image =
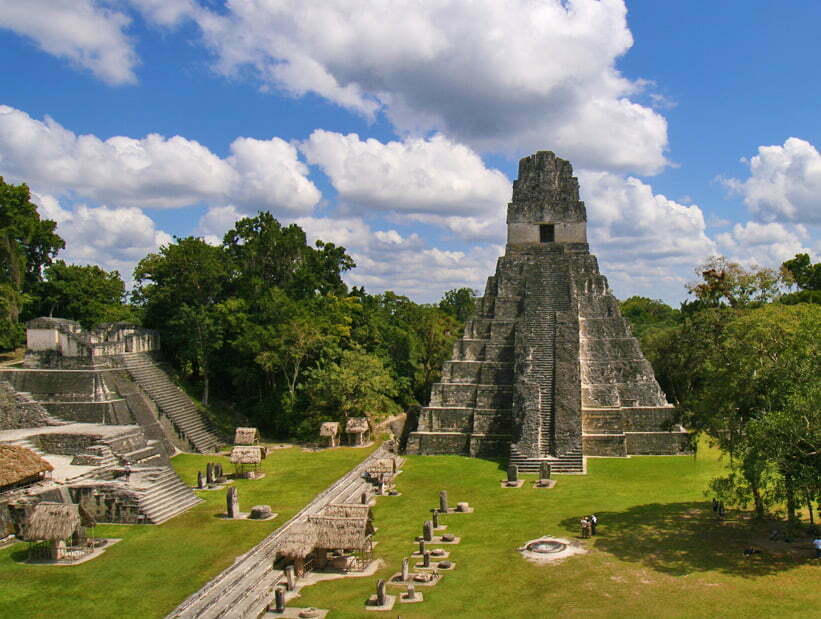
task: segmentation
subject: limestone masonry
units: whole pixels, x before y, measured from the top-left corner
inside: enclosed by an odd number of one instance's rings
[[[488,278],[484,296],[478,300],[476,315],[467,322],[464,335],[455,345],[452,360],[445,363],[441,381],[432,387],[430,405],[421,412],[418,427],[409,437],[407,452],[417,454],[507,455],[522,471],[538,471],[541,462],[549,462],[557,472],[582,472],[584,456],[625,456],[633,454],[676,454],[688,451],[688,432],[674,424],[674,407],[668,403],[639,347],[586,242],[586,208],[579,198],[579,188],[570,163],[545,150],[521,160],[507,214],[507,242],[505,254],[498,261],[495,275]]]

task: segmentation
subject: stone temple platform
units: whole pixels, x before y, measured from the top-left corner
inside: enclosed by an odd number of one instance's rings
[[[508,239],[505,254],[498,260],[496,273],[488,279],[484,296],[478,300],[476,314],[467,322],[463,337],[455,343],[453,357],[443,367],[441,382],[433,386],[429,406],[422,410],[417,430],[408,437],[408,454],[458,454],[507,458],[524,471],[537,471],[544,461],[556,472],[584,472],[584,456],[627,456],[633,454],[677,454],[689,451],[689,434],[675,423],[675,408],[668,403],[638,345],[586,241],[586,210],[569,163],[544,150],[521,160],[507,216]]]

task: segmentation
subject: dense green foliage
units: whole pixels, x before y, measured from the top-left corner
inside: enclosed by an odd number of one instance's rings
[[[314,438],[321,422],[366,415],[377,421],[415,404],[424,403],[460,328],[458,320],[436,306],[420,305],[391,292],[373,296],[360,289],[348,290],[341,275],[356,265],[342,247],[319,241],[312,248],[298,225],[283,226],[267,212],[241,220],[225,236],[221,246],[212,246],[197,238],[178,239],[143,259],[135,270],[134,302],[142,309],[144,325],[160,330],[165,356],[185,378],[201,389],[203,404],[213,397],[232,406],[238,418],[231,422],[249,421],[275,436]]]
[[[0,350],[10,349],[22,343],[24,334],[20,321],[25,302],[29,299],[34,287],[42,280],[43,268],[49,265],[59,249],[65,246],[63,240],[54,233],[56,222],[40,219],[36,205],[32,203],[29,189],[25,184],[17,185],[6,184],[0,176]]]
[[[821,416],[818,405],[821,382],[821,306],[792,299],[787,303],[774,303],[774,274],[767,270],[745,270],[739,265],[717,257],[701,268],[702,280],[689,286],[693,299],[683,304],[682,313],[660,311],[652,302],[627,300],[625,315],[636,321],[644,350],[664,391],[677,406],[685,427],[708,435],[730,458],[729,474],[714,479],[710,487],[715,494],[733,504],[753,504],[759,518],[775,505],[786,504],[789,519],[794,520],[799,504],[810,508],[821,499]],[[805,255],[785,263],[782,272],[794,273],[794,281],[811,287],[813,267]],[[636,307],[654,307],[655,312],[636,311]]]
[[[37,283],[33,289],[32,300],[25,312],[30,316],[53,316],[77,320],[86,328],[102,323],[120,321],[133,321],[134,317],[130,307],[124,303],[125,297],[125,285],[117,271],[108,272],[95,265],[68,265],[63,260],[58,260],[45,268],[43,280]]]

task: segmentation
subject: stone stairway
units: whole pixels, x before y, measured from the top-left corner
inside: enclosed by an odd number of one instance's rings
[[[576,448],[570,452],[562,455],[537,458],[529,457],[521,453],[516,449],[515,445],[511,445],[509,460],[509,464],[517,466],[520,472],[525,473],[539,473],[541,462],[549,462],[553,473],[583,473],[585,468],[583,455],[580,447]]]
[[[171,382],[166,373],[148,356],[142,353],[127,353],[120,356],[124,366],[134,380],[156,404],[162,413],[168,417],[181,435],[200,453],[211,453],[217,450],[221,442],[210,424],[200,413],[185,392]]]
[[[144,487],[139,496],[140,512],[144,514],[148,522],[159,525],[202,501],[177,475],[171,467],[158,467],[146,470],[138,469],[139,473],[147,477],[152,482]]]
[[[21,439],[16,439],[7,441],[3,441],[7,444],[13,445],[17,446],[22,447],[31,451],[42,457],[43,457],[47,454],[41,449],[31,440],[27,438],[23,438]]]

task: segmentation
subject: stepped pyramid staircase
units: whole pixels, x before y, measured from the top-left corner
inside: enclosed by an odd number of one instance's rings
[[[153,483],[139,493],[139,500],[140,512],[144,514],[148,522],[155,524],[160,524],[187,510],[194,505],[202,502],[169,466],[138,469],[140,473],[149,477]]]
[[[524,455],[512,442],[508,463],[517,465],[521,472],[539,472],[541,462],[548,461],[553,471],[563,473],[582,472],[584,467],[581,444],[563,454],[556,455],[554,428],[556,360],[557,313],[571,310],[570,297],[569,264],[561,248],[545,247],[537,250],[540,257],[549,258],[531,264],[527,267],[535,272],[526,281],[535,283],[527,288],[524,313],[521,331],[517,333],[517,345],[527,347],[527,366],[524,370],[523,378],[527,383],[530,377],[537,388],[538,427],[537,456]]]
[[[200,413],[187,395],[169,379],[166,373],[145,353],[127,353],[119,356],[124,366],[132,378],[156,404],[162,414],[166,415],[180,434],[200,453],[212,453],[218,450],[221,442],[211,424]]]

